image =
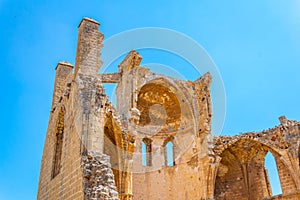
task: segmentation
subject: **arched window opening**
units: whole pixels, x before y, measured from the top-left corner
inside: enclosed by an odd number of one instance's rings
[[[120,179],[119,162],[119,158],[118,149],[115,136],[115,133],[112,126],[112,122],[111,119],[105,119],[107,120],[104,127],[104,147],[103,152],[110,157],[110,162],[112,171],[113,171],[115,183],[118,189],[119,187],[120,189]]]
[[[272,153],[268,152],[265,157],[265,164],[266,176],[269,176],[265,179],[268,181],[269,179],[269,184],[267,184],[271,187],[270,190],[270,196],[275,195],[282,194],[282,191],[279,177],[277,167],[276,162]]]
[[[148,138],[144,138],[142,141],[142,165],[145,166],[152,166],[152,140]]]
[[[298,155],[299,165],[300,167],[300,143],[298,149]]]
[[[146,145],[144,141],[142,141],[142,164],[143,166],[147,166],[146,150]]]
[[[52,170],[52,178],[56,177],[59,173],[61,168],[61,160],[63,143],[64,127],[64,111],[62,107],[61,110],[58,115],[58,118],[56,126],[56,135],[54,147],[54,154]]]
[[[165,165],[168,166],[173,166],[175,165],[174,156],[174,145],[172,141],[170,141],[166,143],[165,148]]]

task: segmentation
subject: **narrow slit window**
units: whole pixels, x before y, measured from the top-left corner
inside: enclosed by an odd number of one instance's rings
[[[152,140],[147,138],[144,138],[142,142],[142,165],[145,166],[152,166]]]
[[[298,155],[299,165],[300,167],[300,143],[298,149]],[[300,127],[300,126],[299,125],[299,127]]]
[[[144,141],[142,141],[142,164],[143,166],[147,166],[146,157],[146,143],[145,145]]]
[[[166,144],[165,149],[165,162],[166,166],[173,166],[175,165],[174,158],[174,146],[172,141],[170,141]]]
[[[61,160],[63,143],[64,127],[64,113],[62,108],[58,116],[57,129],[55,141],[54,148],[54,154],[52,172],[52,178],[56,177],[59,173],[61,168]]]

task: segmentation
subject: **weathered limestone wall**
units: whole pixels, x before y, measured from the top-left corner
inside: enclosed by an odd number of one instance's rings
[[[177,166],[165,167],[157,171],[151,172],[147,172],[144,174],[134,174],[133,179],[134,184],[133,191],[134,196],[133,197],[134,200],[149,199],[166,199],[170,200],[181,199],[201,199],[201,194],[200,192],[202,183],[201,178],[207,177],[200,175],[198,167],[194,167],[186,165],[175,165]]]
[[[209,145],[211,138],[211,107],[209,86],[211,82],[211,76],[206,74],[194,82],[186,82],[162,75],[150,72],[149,69],[139,66],[141,58],[137,52],[131,51],[119,66],[119,72],[121,75],[117,88],[117,108],[122,116],[122,126],[132,128],[130,124],[130,119],[135,119],[136,123],[133,130],[135,137],[135,152],[133,160],[133,199],[207,199],[212,198],[213,194],[209,180],[208,175],[211,169],[210,167],[211,161],[209,156],[212,152]],[[151,153],[147,156],[151,156],[150,166],[142,166],[142,149],[141,144],[144,139],[151,141]],[[172,141],[174,146],[174,152],[175,166],[166,166],[166,161],[165,146],[168,141]]]
[[[134,173],[133,176],[133,200],[150,199],[162,199],[174,200],[181,199],[185,200],[194,199],[210,199],[207,194],[208,186],[208,159],[198,159],[193,158],[187,163],[178,163],[173,166],[165,166],[160,169],[153,171],[149,169],[149,173],[147,168],[149,168],[144,166],[146,173]]]
[[[54,88],[52,104],[52,109],[57,106],[57,104],[61,103],[58,101],[61,101],[61,97],[62,97],[67,85],[67,82],[70,81],[72,75],[73,65],[67,62],[60,62],[56,67],[56,72]]]
[[[88,200],[92,199],[111,200],[118,200],[118,193],[115,185],[113,173],[111,167],[109,160],[109,156],[102,154],[98,155],[92,152],[90,152],[83,157],[83,161],[84,183],[84,189],[85,187],[84,195],[85,193],[84,199]]]
[[[76,55],[75,74],[76,77],[77,73],[81,73],[87,75],[96,75],[98,72],[101,66],[102,62],[100,59],[100,51],[103,45],[102,42],[104,37],[103,34],[98,31],[100,24],[96,21],[92,19],[88,18],[83,18],[81,22],[78,27],[78,39]]]
[[[73,105],[69,102],[72,102],[73,98],[69,93],[71,85],[70,78],[71,70],[67,70],[70,74],[66,74],[64,67],[71,67],[59,64],[57,68],[57,73],[56,77],[61,77],[55,81],[55,89],[53,102],[55,100],[54,106],[50,115],[50,119],[45,142],[41,168],[38,194],[37,199],[40,200],[54,200],[83,199],[83,193],[81,155],[81,141],[79,137],[79,133],[74,122],[74,112]],[[61,162],[58,163],[59,171],[57,175],[53,176],[54,164],[54,155],[57,150],[56,146],[58,134],[63,134],[62,139],[62,147],[60,155],[59,154]],[[61,80],[62,75],[67,78],[65,80]],[[62,127],[63,133],[60,133],[60,131]],[[55,97],[61,94],[59,98]]]
[[[110,167],[109,157],[103,154],[104,126],[105,113],[111,106],[101,84],[101,78],[97,75],[101,64],[99,56],[103,37],[98,31],[99,23],[88,18],[84,18],[79,26],[79,30],[77,54],[75,68],[75,74],[72,73],[73,66],[71,64],[64,62],[59,63],[56,69],[56,75],[53,98],[52,108],[45,142],[40,174],[39,187],[37,198],[39,200],[66,200],[70,199],[87,200],[91,199],[98,200],[102,199],[113,200],[119,199],[117,190],[115,186],[114,177],[113,173]]]
[[[217,157],[220,156],[220,162],[216,163],[218,170],[216,174],[215,191],[215,197],[217,200],[230,199],[247,199],[251,200],[260,199],[300,199],[299,193],[300,191],[299,182],[300,178],[299,163],[299,147],[300,129],[299,122],[288,120],[284,117],[280,117],[280,125],[272,129],[257,133],[248,133],[236,136],[228,137],[216,137],[214,151]],[[269,181],[268,173],[264,167],[265,157],[267,152],[271,152],[275,159],[282,190],[283,194],[272,197],[272,193]]]
[[[216,179],[215,192],[216,198],[217,200],[222,199],[234,199],[247,200],[248,198],[247,190],[244,185],[243,172],[239,162],[235,157],[235,156],[228,152],[224,152],[224,157],[226,157],[220,165],[218,175]]]
[[[57,199],[65,200],[78,199],[83,200],[82,175],[80,149],[80,141],[77,134],[74,132],[70,132],[67,141],[65,138],[62,154],[61,171],[57,176],[52,179],[51,175],[52,171],[54,147],[54,139],[53,134],[48,136],[45,142],[44,152],[42,162],[40,177],[38,196],[37,199],[42,200],[59,200]]]
[[[97,74],[101,66],[100,54],[103,36],[98,30],[100,24],[89,18],[84,18],[78,28],[78,41],[74,74],[71,63],[61,62],[57,65],[52,105],[42,160],[37,200],[91,200],[160,200],[178,200],[256,200],[261,199],[284,200],[300,200],[300,122],[288,120],[284,117],[280,117],[280,125],[272,129],[256,133],[252,132],[230,137],[225,136],[213,138],[211,134],[212,107],[210,93],[211,76],[208,72],[195,81],[185,81],[159,74],[152,73],[150,69],[140,66],[142,58],[136,51],[132,50],[119,65],[118,72],[107,74]],[[276,162],[283,194],[273,197],[267,170],[264,166],[267,152],[272,153]],[[102,83],[117,83],[117,109],[109,102]],[[142,149],[142,143],[146,146],[146,154]],[[172,144],[171,149],[167,150],[167,144]],[[141,162],[145,155],[146,164]]]

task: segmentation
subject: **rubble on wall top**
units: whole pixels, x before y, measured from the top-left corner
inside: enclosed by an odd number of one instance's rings
[[[300,122],[293,120],[288,120],[284,117],[280,117],[279,119],[281,123],[281,124],[272,128],[258,132],[248,132],[233,136],[222,136],[214,137],[214,142],[215,146],[214,148],[214,152],[219,155],[220,154],[226,149],[231,146],[236,144],[236,142],[243,140],[254,140],[259,141],[270,146],[273,146],[280,149],[284,149],[288,148],[291,144],[283,139],[288,134],[294,134],[288,130],[292,130],[293,127],[298,126],[300,132]]]

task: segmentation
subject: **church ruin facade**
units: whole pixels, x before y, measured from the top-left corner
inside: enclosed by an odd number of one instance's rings
[[[99,22],[85,17],[78,26],[78,40],[75,65],[65,62],[57,63],[54,90],[49,122],[41,165],[37,200],[187,200],[252,200],[267,199],[300,200],[300,123],[280,116],[280,124],[274,128],[260,132],[252,132],[234,136],[225,136],[213,137],[211,129],[212,109],[210,93],[211,76],[208,72],[194,81],[186,81],[151,72],[148,68],[141,66],[142,57],[135,51],[131,51],[119,65],[116,73],[98,74],[102,63],[100,54],[104,35],[98,31]],[[268,152],[274,155],[283,194],[273,196],[268,173],[265,167],[265,157]],[[102,83],[116,84],[116,106],[111,105]]]

